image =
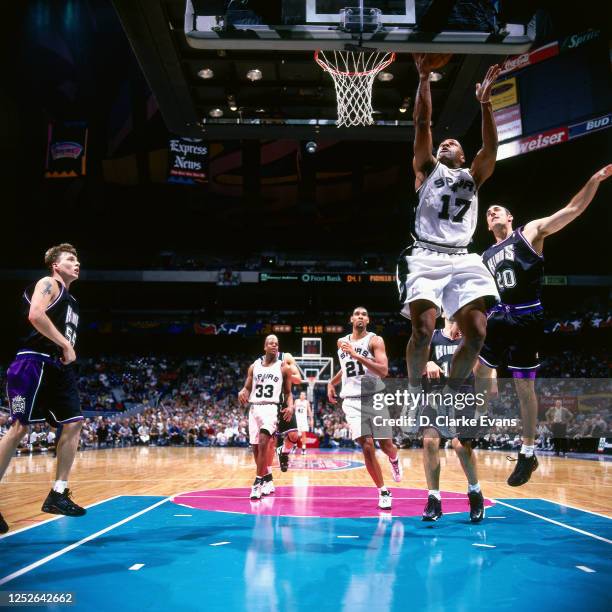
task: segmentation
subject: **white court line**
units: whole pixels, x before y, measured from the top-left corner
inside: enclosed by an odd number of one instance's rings
[[[596,571],[586,566],[581,565],[577,565],[576,568],[587,573],[596,573]]]
[[[472,545],[477,547],[490,548],[496,548],[496,546],[492,545],[483,544],[479,543],[473,543]]]
[[[229,544],[232,542],[226,541],[221,541],[223,542],[211,543],[210,546],[220,546]]]
[[[188,514],[176,514],[173,516],[178,517],[191,517],[194,515]]]
[[[146,564],[139,563],[137,564],[135,564],[128,568],[129,570],[133,571],[137,571],[141,569]]]
[[[93,539],[110,531],[115,528],[124,524],[132,520],[170,500],[168,497],[126,518],[80,540],[35,562],[0,579],[0,586],[7,583],[48,562],[68,552]]]
[[[357,535],[338,535],[337,538],[344,539],[357,539],[360,537]]]
[[[0,536],[0,540],[7,538],[14,535],[25,531],[57,520],[64,517],[62,515],[53,516],[53,517],[19,529],[11,531],[6,534]],[[121,497],[121,495],[117,495],[86,506],[84,507],[88,509],[95,506],[102,504]]]
[[[563,523],[523,509],[499,500],[495,500],[500,504],[524,513],[546,521],[556,525],[562,527],[607,543],[612,545],[612,540],[607,539],[603,537],[571,526]]]
[[[607,519],[612,521],[612,517],[596,512],[577,507],[577,506],[570,505],[566,503],[556,501],[545,498],[538,498],[551,503],[587,513]]]
[[[508,517],[502,516],[490,516],[488,515],[486,516],[487,520],[492,519],[505,519]]]

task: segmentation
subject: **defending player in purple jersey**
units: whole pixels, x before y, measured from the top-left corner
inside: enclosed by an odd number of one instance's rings
[[[523,443],[515,469],[508,479],[509,486],[519,486],[526,483],[539,464],[533,450],[537,417],[537,400],[535,392],[535,373],[539,365],[538,352],[543,331],[543,309],[540,300],[540,287],[543,274],[543,244],[546,237],[559,231],[584,212],[596,194],[600,184],[612,174],[612,165],[607,165],[592,176],[566,206],[549,216],[534,220],[513,231],[513,216],[507,208],[498,204],[490,206],[487,212],[488,229],[495,235],[496,243],[483,253],[483,261],[495,279],[501,302],[489,312],[486,339],[480,354],[476,375],[480,380],[493,378],[496,368],[505,366],[512,372],[520,402],[523,431]]]
[[[19,443],[28,430],[29,424],[46,421],[54,427],[62,426],[63,430],[57,449],[57,461],[56,480],[42,507],[43,512],[73,516],[83,515],[86,511],[71,500],[67,482],[77,448],[83,419],[73,363],[76,359],[75,346],[79,321],[78,301],[69,293],[70,284],[79,278],[80,266],[75,248],[66,243],[50,248],[45,255],[45,263],[51,273],[26,289],[22,297],[23,303],[22,331],[16,356],[7,373],[7,389],[9,400],[11,427],[0,441],[0,479],[4,474]],[[9,528],[0,515],[0,533]]]

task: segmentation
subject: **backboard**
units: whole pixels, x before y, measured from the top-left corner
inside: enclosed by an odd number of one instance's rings
[[[299,9],[301,5],[305,5],[304,23],[309,25],[324,24],[340,24],[340,11],[345,8],[359,6],[359,0],[297,0],[285,0],[284,4],[286,10],[292,5]],[[416,23],[415,0],[365,0],[364,6],[371,9],[379,9],[382,24],[386,26],[408,25],[413,27]]]
[[[342,9],[360,7],[360,0],[253,0],[229,3],[200,0],[186,0],[184,27],[187,45],[195,49],[221,49],[283,51],[343,50],[357,43],[382,51],[508,55],[528,52],[533,40],[528,34],[512,34],[496,30],[494,19],[474,20],[458,25],[442,18],[440,31],[426,32],[419,30],[419,18],[415,0],[363,0],[364,9],[378,11],[381,27],[370,31],[356,33],[343,28]]]
[[[316,384],[327,384],[333,377],[333,358],[329,357],[319,357],[304,355],[299,356],[295,356],[295,361],[303,380],[307,382],[307,397],[310,402],[314,402],[314,388]]]

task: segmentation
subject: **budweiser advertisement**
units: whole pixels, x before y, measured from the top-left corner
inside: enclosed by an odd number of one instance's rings
[[[567,126],[561,127],[549,130],[502,144],[498,147],[497,161],[538,150],[559,144],[568,140],[569,136],[569,131]]]

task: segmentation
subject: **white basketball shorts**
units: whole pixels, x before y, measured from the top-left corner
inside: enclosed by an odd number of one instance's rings
[[[442,307],[447,317],[451,318],[465,305],[479,298],[485,298],[488,307],[499,301],[499,295],[493,278],[477,254],[450,254],[419,247],[414,247],[405,250],[400,257],[397,268],[397,282],[402,305],[401,314],[410,319],[409,303],[418,300],[426,300],[434,304],[440,317]]]
[[[251,404],[249,412],[249,439],[251,444],[259,444],[259,433],[262,428],[272,435],[276,432],[278,423],[278,404]]]
[[[308,421],[306,415],[298,415],[296,420],[298,433],[308,432],[309,430]]]
[[[370,436],[374,439],[392,439],[392,427],[388,424],[389,414],[387,409],[378,410],[362,411],[362,403],[360,397],[348,397],[343,399],[342,408],[351,432],[351,438],[355,440],[360,437],[365,436]]]

